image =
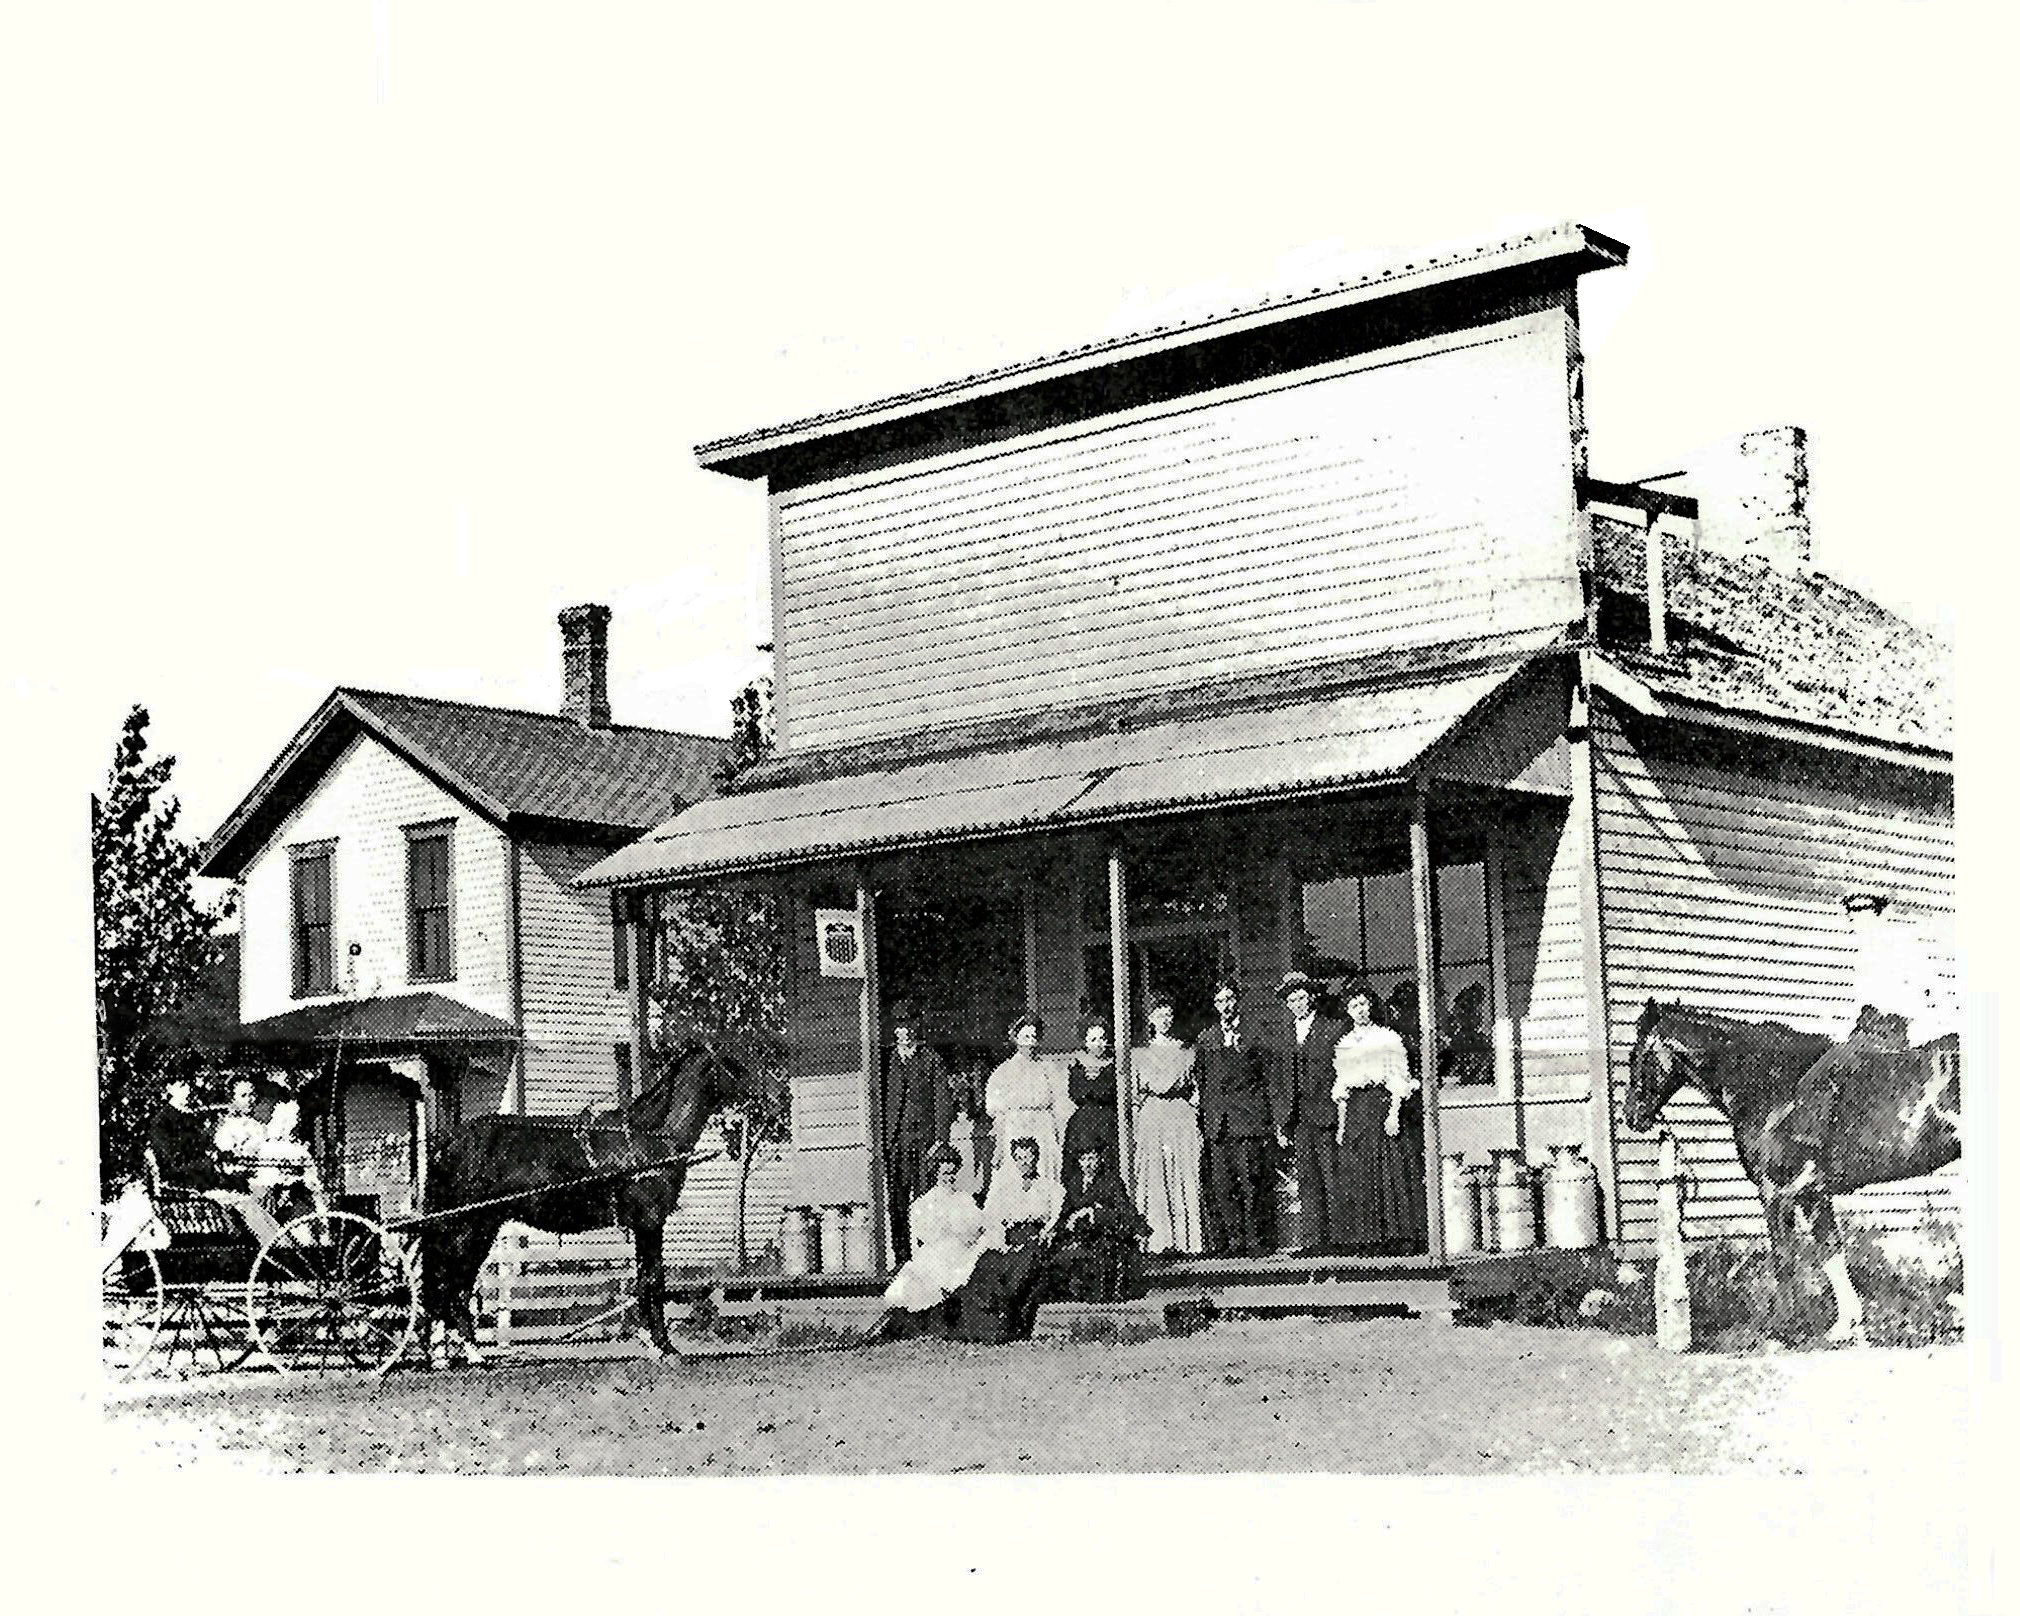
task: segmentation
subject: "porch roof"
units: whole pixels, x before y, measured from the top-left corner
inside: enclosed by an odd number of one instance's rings
[[[1377,785],[1409,777],[1431,751],[1533,665],[1533,656],[1435,679],[1395,683],[1257,710],[1215,713],[1122,730],[785,784],[705,800],[584,872],[578,883],[595,888],[646,885],[733,871],[784,867],[877,851],[1151,815],[1204,806]]]
[[[310,1005],[241,1025],[239,1042],[257,1045],[337,1045],[435,1044],[453,1042],[518,1042],[519,1035],[508,1022],[429,990],[402,994]]]

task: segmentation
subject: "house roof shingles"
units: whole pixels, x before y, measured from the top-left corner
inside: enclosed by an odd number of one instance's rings
[[[1822,573],[1786,570],[1762,560],[1702,548],[1665,557],[1671,655],[1633,659],[1633,673],[1659,695],[1709,703],[1728,711],[1796,721],[1879,739],[1946,751],[1952,746],[1951,650],[1944,641]],[[1646,540],[1642,529],[1596,515],[1592,526],[1604,592],[1646,612]],[[1638,626],[1645,646],[1645,619]]]
[[[313,787],[343,748],[359,733],[372,735],[472,807],[500,824],[515,820],[577,827],[606,839],[647,830],[713,792],[730,744],[724,739],[627,725],[593,728],[561,716],[341,686],[323,703],[219,829],[207,847],[202,874],[229,878],[240,874],[281,820]]]

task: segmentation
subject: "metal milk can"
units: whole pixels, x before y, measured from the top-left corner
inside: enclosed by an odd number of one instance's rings
[[[1448,1255],[1459,1256],[1477,1252],[1481,1246],[1480,1211],[1476,1179],[1465,1163],[1463,1153],[1453,1152],[1443,1158],[1441,1187],[1446,1248]]]
[[[851,1203],[842,1208],[842,1243],[839,1267],[848,1272],[868,1272],[871,1268],[869,1209],[864,1203]]]
[[[819,1223],[811,1207],[793,1207],[786,1212],[782,1255],[784,1273],[789,1276],[804,1276],[818,1272],[820,1267]]]
[[[825,1271],[845,1271],[847,1267],[846,1256],[846,1222],[848,1208],[840,1203],[823,1207],[820,1214],[820,1239]]]
[[[1520,1150],[1506,1149],[1493,1152],[1499,1158],[1495,1179],[1496,1225],[1498,1250],[1509,1251],[1533,1249],[1537,1243],[1533,1175]]]
[[[1585,1249],[1599,1244],[1598,1186],[1596,1168],[1584,1157],[1576,1144],[1555,1146],[1545,1178],[1545,1225],[1547,1244],[1558,1249]]]

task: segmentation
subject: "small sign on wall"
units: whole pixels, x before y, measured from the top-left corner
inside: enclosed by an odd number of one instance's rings
[[[821,972],[822,976],[860,980],[865,976],[863,940],[859,915],[854,910],[816,909],[814,913]]]

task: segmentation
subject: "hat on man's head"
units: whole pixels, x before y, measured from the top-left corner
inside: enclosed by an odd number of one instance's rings
[[[1279,999],[1286,999],[1294,991],[1314,992],[1313,980],[1304,972],[1299,970],[1293,970],[1284,974],[1275,991]]]
[[[900,1000],[892,1006],[888,1018],[889,1024],[893,1029],[904,1028],[917,1033],[920,1029],[920,1016],[917,1004],[910,1000]]]

